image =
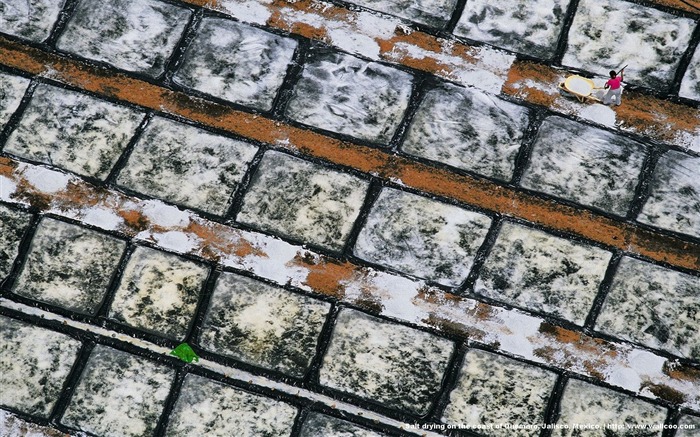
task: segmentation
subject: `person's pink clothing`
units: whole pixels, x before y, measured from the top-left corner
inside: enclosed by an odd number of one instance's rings
[[[606,84],[611,90],[615,90],[621,87],[622,77],[621,75],[619,76],[614,77],[616,78],[609,79],[606,83]]]

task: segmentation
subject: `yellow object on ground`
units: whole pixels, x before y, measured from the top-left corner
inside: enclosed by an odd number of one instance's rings
[[[564,82],[560,84],[560,89],[563,91],[572,95],[582,102],[591,101],[597,102],[601,99],[597,96],[592,94],[595,89],[597,89],[593,80],[577,75],[573,75],[566,78]]]

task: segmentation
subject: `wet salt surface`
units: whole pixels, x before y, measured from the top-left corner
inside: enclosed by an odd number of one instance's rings
[[[141,193],[185,206],[202,210],[213,214],[224,215],[228,210],[234,193],[245,174],[258,148],[248,143],[212,134],[192,126],[159,117],[155,117],[146,128],[134,148],[124,169],[120,172],[117,182],[121,185]]]
[[[541,58],[549,58],[553,56],[559,36],[562,31],[566,11],[570,0],[501,0],[497,5],[487,0],[468,0],[454,32],[456,36],[461,36],[474,40],[488,43],[499,47]]]
[[[649,197],[643,207],[638,218],[640,222],[685,234],[696,236],[700,236],[700,177],[700,158],[692,157],[680,152],[669,151],[660,158],[653,174]]]
[[[254,24],[265,25],[273,13],[266,7],[274,1],[272,0],[220,0],[212,5],[213,9],[226,13],[244,22]]]
[[[679,91],[679,96],[689,98],[689,99],[700,100],[700,51],[697,47],[683,77]]]
[[[30,216],[25,212],[0,204],[0,284],[4,281],[10,273],[14,262],[19,252],[19,245],[23,235],[30,221]]]
[[[245,436],[278,437],[289,436],[297,413],[297,408],[280,401],[253,394],[189,373],[185,378],[165,435],[175,437],[204,436]]]
[[[286,111],[287,116],[296,121],[319,128],[367,140],[386,144],[390,141],[407,107],[412,87],[412,76],[406,72],[374,62],[368,62],[352,56],[331,52],[326,53],[317,53],[305,63],[301,77],[293,89],[293,94]]]
[[[138,247],[131,255],[123,273],[119,287],[112,302],[109,317],[139,329],[145,330],[172,339],[183,339],[192,321],[203,285],[209,270],[204,266],[169,253],[144,247]]]
[[[184,61],[173,78],[176,83],[233,102],[263,110],[270,110],[274,99],[284,79],[297,44],[295,40],[278,36],[274,34],[229,20],[214,18],[204,18],[193,41],[187,50]]]
[[[625,256],[621,261],[611,287],[596,323],[596,329],[609,334],[683,357],[700,361],[700,334],[697,329],[700,324],[700,278],[631,258]]]
[[[683,415],[679,421],[679,426],[684,426],[689,429],[679,429],[676,433],[676,437],[691,437],[696,436],[700,429],[700,417],[698,416]]]
[[[99,0],[81,0],[57,44],[58,49],[97,61],[105,62],[117,68],[145,74],[155,78],[164,72],[165,65],[183,32],[191,14],[190,10],[156,0],[113,0],[106,2]]]
[[[522,180],[523,187],[555,196],[600,209],[621,216],[625,216],[634,197],[646,152],[646,147],[642,144],[626,137],[559,117],[548,117],[541,126],[531,154],[530,161]]]
[[[443,28],[449,20],[456,5],[457,0],[356,0],[352,0],[354,4],[390,14],[416,22],[434,27]]]
[[[483,241],[490,225],[491,220],[486,216],[424,197],[390,188],[384,188],[372,208],[366,222],[358,237],[354,250],[355,255],[364,260],[397,270],[404,273],[451,286],[459,285],[468,275],[476,251]]]
[[[328,303],[292,293],[286,290],[247,277],[225,272],[217,281],[203,327],[199,343],[204,349],[240,360],[250,364],[278,371],[296,377],[304,376],[316,351],[318,339],[330,307]]]
[[[334,417],[312,412],[306,418],[300,432],[300,437],[318,437],[325,436],[348,437],[381,437],[386,435],[386,434],[373,431],[366,429],[352,423]]]
[[[353,394],[371,401],[381,403],[388,407],[419,415],[425,414],[439,392],[442,379],[454,347],[451,341],[404,326],[384,321],[378,318],[350,309],[343,309],[338,316],[329,347],[324,357],[320,372],[320,383],[325,386]]]
[[[30,82],[30,80],[23,77],[11,75],[0,71],[0,130],[2,130],[18,107],[23,96]],[[1,11],[0,16],[2,16]]]
[[[553,435],[558,436],[575,437],[581,435],[596,437],[618,437],[661,436],[662,431],[627,429],[625,425],[642,425],[662,424],[666,421],[667,409],[654,405],[633,397],[571,378],[568,382],[564,391],[559,411],[559,417],[556,423],[560,425],[568,424],[570,429],[558,428],[554,430]],[[599,430],[589,429],[583,431],[574,429],[574,424],[602,425]],[[620,424],[621,430],[604,429],[602,426],[606,424]]]
[[[94,314],[99,308],[126,246],[124,242],[103,234],[75,225],[44,217],[38,226],[21,272],[13,287],[13,293],[84,314]]]
[[[609,70],[618,70],[626,64],[625,81],[653,88],[665,89],[670,85],[682,56],[688,45],[695,23],[690,18],[684,18],[649,7],[621,0],[581,0],[579,4],[571,27],[569,31],[567,49],[562,61],[564,65],[580,68],[606,76]]]
[[[455,425],[487,425],[511,423],[545,423],[545,410],[557,377],[554,373],[495,354],[479,350],[469,350],[465,357],[456,386],[450,394],[450,400],[443,414],[442,422]],[[540,429],[527,430],[488,430],[490,436],[539,436]]]
[[[90,176],[102,179],[106,178],[143,118],[143,114],[132,109],[111,103],[80,93],[47,85],[39,85],[34,91],[32,98],[19,123],[8,139],[3,150],[18,157],[53,165],[86,176]]]
[[[365,180],[321,166],[280,152],[268,151],[264,156],[245,196],[237,221],[262,230],[282,233],[292,238],[333,250],[341,250],[363,203],[368,184]]]
[[[147,359],[101,345],[97,345],[92,352],[69,404],[60,422],[69,427],[106,437],[132,437],[152,435],[160,416],[174,377],[174,371]]]
[[[0,315],[0,398],[0,406],[12,408],[27,414],[48,418],[58,398],[75,360],[81,343],[71,337],[9,318]]]
[[[13,414],[4,410],[0,410],[0,435],[11,437],[87,437],[82,433],[65,433],[49,426],[40,426],[28,421],[24,420]]]
[[[428,92],[421,103],[411,123],[402,147],[403,151],[412,155],[444,163],[458,168],[507,181],[512,177],[516,158],[528,120],[528,110],[524,107],[504,101],[494,96],[472,89],[446,84]]]
[[[530,228],[511,223],[505,222],[500,231],[496,242],[482,268],[475,286],[476,293],[516,306],[535,311],[548,313],[565,319],[579,325],[583,325],[590,310],[612,254],[599,248],[577,243]]]
[[[48,38],[53,27],[66,0],[3,0],[0,4],[0,32],[6,33],[36,42],[41,42]]]

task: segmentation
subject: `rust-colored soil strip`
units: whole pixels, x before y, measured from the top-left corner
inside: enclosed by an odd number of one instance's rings
[[[429,193],[449,198],[504,215],[521,218],[545,227],[571,233],[616,248],[679,267],[700,271],[700,245],[609,218],[584,209],[566,206],[481,179],[459,174],[413,161],[384,151],[348,142],[341,141],[303,129],[297,128],[260,116],[234,110],[226,106],[197,98],[118,73],[79,62],[0,38],[0,63],[34,74],[47,76],[66,84],[148,108],[173,114],[242,136],[292,150],[390,180],[399,180],[407,186]]]
[[[659,5],[668,7],[679,10],[696,14],[700,14],[700,1],[696,0],[650,0],[651,2]]]

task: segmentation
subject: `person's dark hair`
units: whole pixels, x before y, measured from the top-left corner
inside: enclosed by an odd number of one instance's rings
[[[616,76],[616,72],[613,70],[612,69],[609,73],[609,74],[611,78],[615,78]]]

